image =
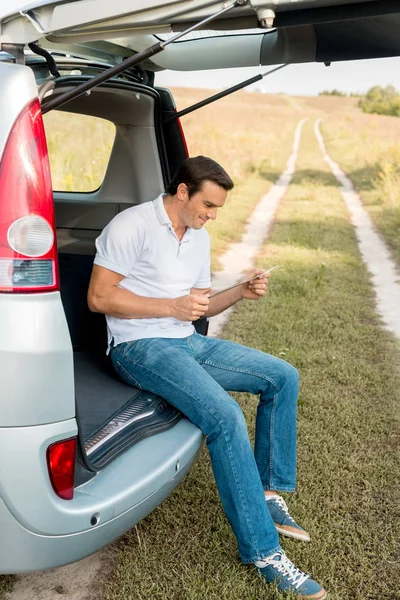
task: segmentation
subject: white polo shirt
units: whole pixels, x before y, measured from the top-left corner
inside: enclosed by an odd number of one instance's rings
[[[191,288],[207,288],[211,286],[210,273],[210,244],[208,232],[204,228],[197,230],[188,228],[180,242],[177,236],[165,208],[162,193],[155,200],[127,209],[113,218],[96,240],[97,253],[93,263],[125,276],[118,285],[142,297],[163,298],[174,298],[189,294]],[[114,345],[138,339],[159,337],[168,338],[180,338],[189,336],[195,331],[191,322],[183,322],[171,317],[126,319],[106,316],[108,332],[108,345],[114,338]]]

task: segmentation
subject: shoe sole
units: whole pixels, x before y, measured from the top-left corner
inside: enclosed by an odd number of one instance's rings
[[[314,595],[312,596],[302,596],[299,598],[303,598],[305,600],[324,600],[326,599],[328,595],[326,591],[325,594],[322,596],[318,597]]]
[[[324,600],[327,598],[328,594],[325,590],[321,590],[324,592],[324,595],[322,596],[315,595],[299,596],[299,599],[302,600]]]
[[[278,532],[279,533],[284,536],[303,541],[308,542],[310,542],[310,536],[294,531],[281,528],[278,524],[274,523],[275,526]]]

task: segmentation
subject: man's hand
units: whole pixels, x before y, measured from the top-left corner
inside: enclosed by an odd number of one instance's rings
[[[208,309],[209,305],[209,298],[205,295],[190,294],[188,295],[179,297],[173,300],[172,306],[173,310],[172,316],[178,320],[183,321],[195,321],[202,317]]]
[[[260,277],[242,285],[241,288],[242,298],[254,300],[254,299],[258,299],[265,295],[266,291],[267,291],[268,279],[270,277],[270,273],[263,273]],[[247,273],[246,276],[248,278],[253,277],[264,272],[264,269],[256,269],[252,274]]]

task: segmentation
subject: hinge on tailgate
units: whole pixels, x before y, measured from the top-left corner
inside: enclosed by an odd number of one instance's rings
[[[17,64],[25,64],[24,48],[24,44],[23,44],[2,43],[0,47],[5,52],[6,52],[11,55],[15,58]]]

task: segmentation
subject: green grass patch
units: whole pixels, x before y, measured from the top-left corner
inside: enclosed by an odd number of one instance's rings
[[[392,117],[358,115],[348,116],[338,118],[334,117],[323,120],[321,127],[328,151],[352,180],[364,203],[375,225],[391,249],[395,260],[400,268],[400,145],[399,141],[400,131],[399,119]]]
[[[229,195],[224,207],[219,209],[217,220],[207,223],[207,229],[210,235],[211,241],[211,268],[213,272],[220,271],[221,267],[218,257],[222,256],[229,248],[232,243],[240,242],[247,222],[263,194],[267,193],[272,184],[266,181],[263,176],[257,173],[253,173],[243,180],[238,183]],[[280,174],[277,171],[276,180]]]
[[[331,600],[395,600],[400,586],[398,546],[399,507],[396,482],[398,471],[398,406],[400,398],[399,346],[383,328],[375,310],[373,293],[367,272],[361,261],[354,233],[336,183],[322,159],[310,123],[305,126],[297,173],[288,194],[283,199],[271,236],[258,258],[258,265],[279,264],[281,268],[272,274],[269,294],[260,301],[239,304],[224,332],[225,337],[271,353],[289,361],[300,370],[301,390],[299,401],[298,492],[287,496],[292,512],[313,537],[311,545],[283,539],[282,544],[290,558],[300,567],[309,572],[327,588]],[[111,548],[115,566],[113,576],[104,586],[104,600],[158,599],[163,600],[270,600],[282,597],[260,579],[253,569],[240,564],[234,537],[221,508],[207,453],[203,454],[181,486],[154,512]],[[253,436],[256,398],[247,394],[234,394],[243,407]]]

